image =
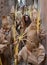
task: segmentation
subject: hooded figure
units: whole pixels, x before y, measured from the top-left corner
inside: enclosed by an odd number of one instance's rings
[[[40,63],[44,60],[45,54],[45,50],[43,46],[43,45],[40,44],[38,40],[38,36],[37,35],[36,30],[31,30],[31,32],[30,30],[28,34],[27,32],[27,40],[26,44],[19,53],[18,56],[18,61],[21,61],[23,58],[24,62],[23,65],[28,65],[26,64],[31,65],[40,65]]]
[[[13,44],[12,34],[10,22],[8,21],[6,16],[3,16],[2,19],[2,25],[1,30],[5,37],[5,41],[6,40],[9,42],[5,44],[7,44],[7,48],[3,54],[5,58],[5,60],[3,64],[4,65],[11,65],[11,61],[13,53],[12,55],[12,42]],[[1,38],[3,39],[3,37]],[[1,41],[3,42],[3,40]]]

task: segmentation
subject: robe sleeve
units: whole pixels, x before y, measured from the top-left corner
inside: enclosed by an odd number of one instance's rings
[[[39,64],[44,60],[45,56],[45,50],[43,46],[42,45],[39,47],[38,58],[38,64]]]
[[[23,55],[22,51],[23,50],[21,50],[18,55],[18,60],[19,62],[22,58],[22,53]]]

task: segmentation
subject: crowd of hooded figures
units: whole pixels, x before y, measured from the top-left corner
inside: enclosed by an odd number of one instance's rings
[[[39,29],[39,33],[37,33],[37,25],[38,11],[36,8],[32,8],[31,18],[29,14],[25,13],[21,15],[21,13],[18,13],[17,17],[16,15],[16,20],[15,17],[14,13],[11,13],[10,16],[2,16],[2,25],[0,31],[0,57],[2,64],[3,65],[14,65],[14,58],[16,58],[16,55],[14,53],[14,45],[15,47],[18,43],[19,44],[18,49],[19,49],[18,52],[17,58],[18,57],[17,59],[18,63],[16,64],[21,65],[39,65],[44,61],[45,57],[45,49],[41,42],[41,39],[42,41],[45,37],[45,31],[41,28]],[[15,35],[16,39],[15,42],[13,38],[14,34],[13,35],[14,29],[13,32],[12,31],[12,25],[14,24],[16,32],[16,37]],[[22,39],[19,37],[22,36]],[[20,43],[19,41],[20,39]]]

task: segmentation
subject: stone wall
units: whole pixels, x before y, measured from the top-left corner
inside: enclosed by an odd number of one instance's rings
[[[11,9],[14,4],[14,0],[0,0],[0,28],[1,26],[1,17],[5,15],[5,16],[9,15]]]
[[[14,0],[0,0],[0,18],[1,20],[1,16],[6,15],[8,15],[10,12],[10,8],[11,10],[12,5],[14,5]]]
[[[35,0],[26,0],[26,5],[33,5],[34,1]]]
[[[8,14],[9,10],[8,4],[8,0],[0,0],[0,19],[1,17],[1,16],[6,15]]]

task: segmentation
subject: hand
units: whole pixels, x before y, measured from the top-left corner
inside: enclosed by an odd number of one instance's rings
[[[8,44],[9,42],[7,40],[3,40],[2,44]]]
[[[16,59],[18,59],[18,55],[15,54],[14,57]]]
[[[36,56],[35,58],[35,56],[32,52],[28,51],[28,62],[30,62],[30,63],[38,65],[37,58]]]
[[[13,44],[13,45],[17,45],[17,41],[16,40]]]
[[[7,47],[7,44],[0,44],[0,53],[3,53]]]

